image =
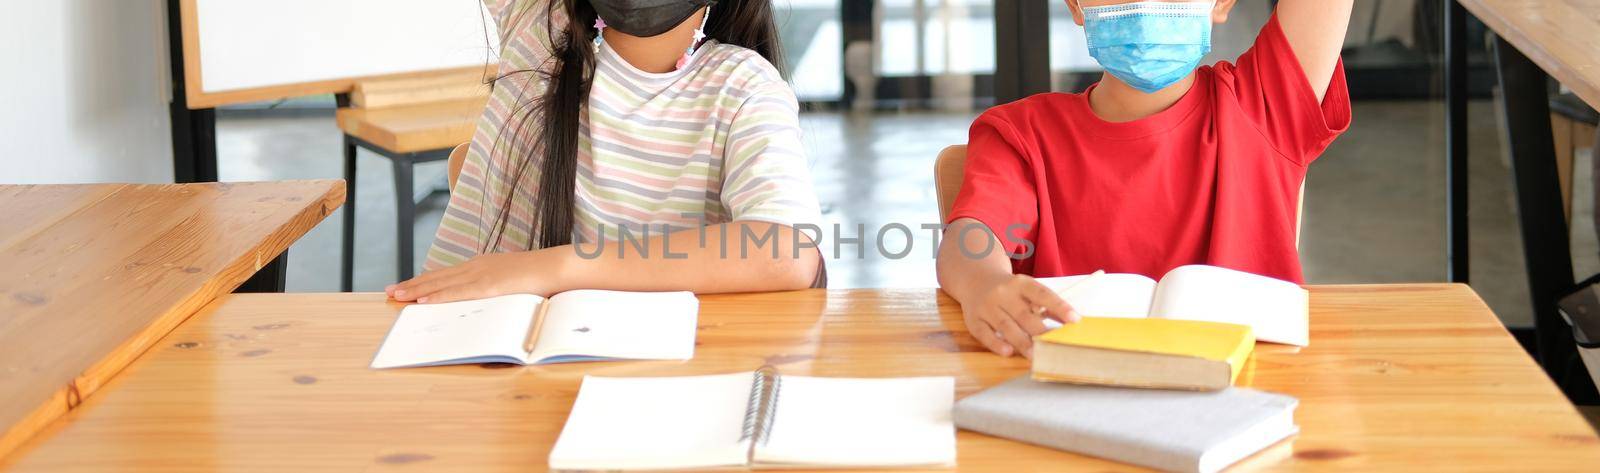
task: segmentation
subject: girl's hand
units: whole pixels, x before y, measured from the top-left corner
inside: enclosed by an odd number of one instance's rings
[[[991,351],[1006,357],[1019,353],[1031,359],[1032,337],[1048,331],[1043,322],[1046,316],[1064,323],[1076,322],[1080,318],[1070,305],[1053,291],[1026,275],[1013,275],[984,292],[974,304],[962,304],[964,320],[969,332]]]
[[[514,253],[495,253],[480,255],[460,265],[425,273],[411,280],[388,286],[385,291],[388,296],[400,302],[440,303],[492,297],[511,294],[528,293],[547,296],[554,292],[554,282],[559,280],[559,271],[555,264],[539,252],[518,252]]]

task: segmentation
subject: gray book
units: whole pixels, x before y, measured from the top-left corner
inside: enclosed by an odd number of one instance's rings
[[[958,427],[999,437],[1169,471],[1209,473],[1219,470],[1299,432],[1292,415],[1298,401],[1292,397],[1236,387],[1212,392],[1173,391],[1090,386],[1036,382],[1024,376],[958,401],[954,409],[954,421]]]

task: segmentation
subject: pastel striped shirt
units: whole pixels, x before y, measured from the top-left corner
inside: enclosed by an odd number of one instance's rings
[[[772,65],[750,49],[707,41],[683,70],[657,74],[640,71],[603,45],[599,52],[590,95],[581,115],[574,220],[576,241],[616,240],[620,226],[637,236],[647,228],[653,234],[733,221],[760,221],[792,226],[821,220],[798,124],[798,103],[791,89]],[[540,126],[523,122],[547,87],[541,74],[525,71],[548,66],[552,53],[545,25],[563,29],[565,17],[545,18],[545,1],[484,0],[502,30],[501,79],[496,81],[425,265],[426,271],[461,263],[484,251],[506,252],[527,250],[537,234],[534,200],[537,193],[540,155],[526,152]],[[507,210],[502,209],[511,177],[520,160],[530,160]],[[507,218],[498,245],[490,249],[487,242],[503,210]]]

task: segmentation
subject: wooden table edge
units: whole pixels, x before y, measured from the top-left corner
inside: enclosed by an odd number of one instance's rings
[[[1460,0],[1459,4],[1497,35],[1513,45],[1551,77],[1568,86],[1580,98],[1592,106],[1600,107],[1600,84],[1590,84],[1578,77],[1568,68],[1556,63],[1557,59],[1526,31],[1513,22],[1498,14],[1497,10],[1483,0]]]
[[[341,179],[306,181],[327,185],[319,199],[307,201],[290,222],[259,242],[253,250],[239,256],[227,268],[250,267],[249,272],[223,270],[213,279],[193,292],[132,337],[119,345],[54,393],[51,397],[10,426],[0,436],[0,457],[7,456],[61,416],[77,408],[100,388],[182,323],[201,311],[209,309],[222,296],[228,295],[263,267],[288,250],[291,245],[345,202],[345,184]],[[182,307],[199,307],[185,312]]]

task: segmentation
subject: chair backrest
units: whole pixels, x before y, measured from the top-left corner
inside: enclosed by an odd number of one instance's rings
[[[967,152],[967,145],[954,145],[946,148],[940,152],[935,163],[935,185],[941,221],[945,220],[949,215],[962,184]]]
[[[946,148],[940,152],[935,163],[935,188],[937,196],[941,222],[947,219],[962,185],[967,152],[967,145],[954,145]],[[1305,185],[1303,180],[1297,200],[1295,238],[1297,249],[1301,238],[1301,231],[1303,226]]]
[[[1298,249],[1300,246],[1303,224],[1306,181],[1302,180],[1297,200],[1295,238],[1296,248]]]
[[[450,189],[453,191],[465,160],[470,144],[471,143],[463,143],[454,148],[449,157],[448,162],[448,181]]]

